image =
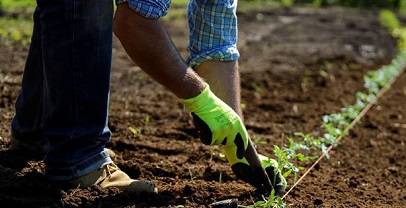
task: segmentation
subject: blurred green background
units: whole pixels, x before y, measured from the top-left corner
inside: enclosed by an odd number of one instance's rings
[[[0,44],[11,44],[16,43],[29,44],[32,27],[32,15],[35,5],[35,0],[0,0]],[[322,7],[335,6],[344,6],[360,8],[374,8],[378,9],[382,8],[394,10],[402,14],[406,14],[406,0],[239,0],[239,10],[246,10],[259,8],[276,7],[289,7],[297,5],[304,6]],[[187,0],[172,0],[172,8],[167,17],[165,17],[166,20],[174,18],[185,17],[185,5],[187,4]]]
[[[286,6],[291,6],[294,4],[311,4],[315,6],[325,6],[338,5],[342,6],[359,7],[364,7],[369,8],[373,7],[378,8],[383,8],[400,9],[406,7],[406,1],[404,0],[273,0],[281,3]]]

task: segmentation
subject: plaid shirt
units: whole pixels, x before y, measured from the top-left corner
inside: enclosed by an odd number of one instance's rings
[[[234,61],[239,58],[239,53],[237,49],[237,18],[236,14],[237,0],[190,0],[188,6],[189,40],[189,50],[190,54],[187,62],[191,67],[195,67],[203,62],[207,60]],[[117,0],[117,4],[128,2],[128,6],[144,17],[152,19],[157,19],[165,15],[170,5],[170,0]]]

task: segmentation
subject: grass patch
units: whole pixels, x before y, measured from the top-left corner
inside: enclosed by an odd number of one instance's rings
[[[253,11],[259,10],[270,9],[274,8],[281,7],[281,5],[279,2],[272,0],[243,0],[238,2],[238,11],[241,12]]]
[[[241,0],[239,1],[238,2],[238,8],[237,8],[239,12],[246,12],[254,10],[261,10],[279,7],[282,5],[276,1],[272,0]],[[167,21],[179,19],[183,18],[187,18],[187,8],[188,0],[172,0],[172,4],[170,9],[168,13],[164,18],[163,16],[163,20]]]
[[[2,10],[9,11],[19,10],[28,8],[32,8],[35,7],[36,4],[34,0],[0,0],[0,7]]]
[[[29,44],[33,26],[32,24],[32,20],[27,19],[3,17],[1,18],[0,19],[0,42],[3,44],[9,44],[13,42],[17,42],[21,43],[25,45]]]
[[[0,0],[0,40],[1,44],[21,43],[25,45],[29,44],[33,26],[32,19],[32,14],[34,10],[36,4],[34,0]]]

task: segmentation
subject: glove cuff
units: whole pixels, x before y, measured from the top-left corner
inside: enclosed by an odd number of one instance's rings
[[[198,112],[204,107],[205,107],[208,102],[210,102],[210,101],[214,95],[211,91],[209,85],[207,84],[205,84],[206,86],[202,92],[200,92],[200,94],[194,97],[187,99],[182,99],[181,102],[192,112]]]

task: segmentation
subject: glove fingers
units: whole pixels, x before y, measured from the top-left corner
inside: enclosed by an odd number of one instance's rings
[[[257,178],[253,176],[253,171],[252,167],[247,164],[241,163],[237,163],[231,166],[231,167],[235,175],[240,179],[252,185],[257,188],[259,188],[259,184],[258,181],[254,180]]]
[[[286,182],[281,173],[272,166],[268,166],[270,167],[265,168],[265,170],[267,173],[271,182],[274,187],[275,191],[277,195],[282,195],[285,190],[286,184]]]
[[[237,122],[233,127],[239,131],[234,132],[234,134],[228,136],[229,140],[228,140],[226,145],[231,147],[234,148],[234,152],[228,152],[234,155],[231,156],[234,157],[236,161],[245,159],[246,150],[248,146],[248,134],[245,128],[242,124],[241,122]],[[236,162],[231,162],[229,163],[233,164]]]
[[[257,176],[261,175],[262,169],[263,168],[259,168],[255,169],[249,165],[242,163],[236,163],[231,167],[235,175],[240,179],[248,183],[256,188],[260,193],[269,194],[270,192],[272,187],[270,187],[266,184],[264,184],[264,182],[262,178]]]
[[[228,136],[226,142],[221,143],[224,145],[222,148],[225,155],[228,161],[231,165],[238,163],[244,163],[249,164],[245,157],[246,151],[246,147],[245,145],[246,143],[240,133],[238,133],[235,135],[232,136],[234,137]]]

